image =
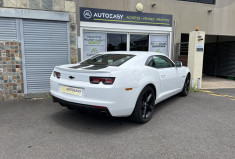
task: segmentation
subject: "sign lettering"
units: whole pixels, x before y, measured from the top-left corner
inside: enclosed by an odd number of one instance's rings
[[[80,20],[83,21],[93,22],[110,23],[130,24],[139,25],[148,25],[157,26],[168,27],[172,27],[172,15],[158,14],[149,13],[135,12],[124,11],[110,10],[101,9],[89,8],[80,7]]]

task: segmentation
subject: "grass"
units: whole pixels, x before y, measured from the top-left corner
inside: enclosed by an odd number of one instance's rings
[[[192,93],[200,92],[200,91],[196,86],[196,82],[193,87],[190,87],[189,92]]]
[[[45,97],[45,98],[50,99],[52,99],[52,97],[50,93],[47,93]]]
[[[200,90],[195,87],[190,87],[189,92],[192,93],[200,92]]]

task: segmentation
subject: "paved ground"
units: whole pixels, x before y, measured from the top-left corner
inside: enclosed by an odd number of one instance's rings
[[[202,89],[216,89],[231,88],[235,88],[235,80],[229,80],[225,78],[214,77],[210,76],[203,76],[202,79]]]
[[[190,94],[187,98],[176,96],[160,104],[156,107],[154,115],[151,121],[147,124],[141,125],[132,122],[125,118],[102,118],[76,112],[72,112],[56,104],[52,103],[50,99],[42,100],[26,100],[7,102],[0,101],[0,159],[26,159],[30,158],[35,159],[40,158],[47,159],[67,159],[71,158],[82,159],[91,158],[114,159],[118,158],[122,159],[126,158],[135,159],[151,158],[162,159],[174,158],[181,159],[189,159],[193,158],[198,159],[235,159],[235,101],[230,98],[224,97],[219,97],[200,92]],[[234,95],[235,89],[228,90],[219,90],[221,94],[226,94],[230,93]]]

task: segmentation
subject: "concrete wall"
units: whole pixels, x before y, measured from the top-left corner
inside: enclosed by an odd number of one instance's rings
[[[235,0],[217,0],[215,5],[199,3],[192,2],[188,2],[176,0],[78,0],[77,7],[77,21],[78,27],[79,25],[79,7],[85,7],[107,9],[119,10],[130,11],[136,11],[135,7],[138,2],[142,3],[144,7],[143,12],[149,13],[168,14],[173,14],[173,20],[177,20],[176,35],[176,43],[180,42],[181,33],[188,33],[193,30],[198,26],[201,30],[206,32],[206,34],[217,35],[229,35],[235,36],[235,21],[233,20],[235,15]],[[208,10],[213,10],[209,14]],[[155,3],[155,7],[151,6]],[[78,36],[79,34],[79,27],[78,28]]]

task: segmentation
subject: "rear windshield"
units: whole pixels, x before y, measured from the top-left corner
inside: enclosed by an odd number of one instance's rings
[[[97,65],[114,66],[119,66],[121,65],[136,55],[120,54],[99,54],[97,55],[96,55],[82,62],[81,61],[81,65]]]

